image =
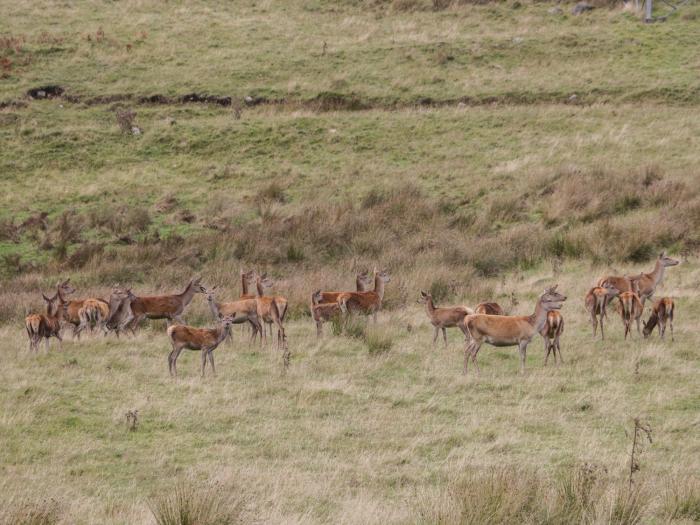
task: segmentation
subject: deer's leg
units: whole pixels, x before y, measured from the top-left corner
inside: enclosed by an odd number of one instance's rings
[[[212,371],[213,376],[216,376],[216,372],[214,363],[213,354],[213,350],[215,349],[211,349],[208,353],[208,356]]]
[[[463,374],[467,376],[468,370],[468,364],[472,346],[476,343],[473,340],[468,342],[465,345],[464,353]]]
[[[519,345],[520,363],[520,373],[523,374],[525,373],[526,351],[528,342],[526,341],[521,341]]]
[[[434,331],[433,344],[434,346],[436,342],[439,334],[439,328],[438,326],[434,326]]]
[[[670,329],[671,333],[671,337],[672,343],[674,340],[674,336],[673,321],[673,317],[672,313],[669,317]]]
[[[446,328],[444,327],[442,327],[442,332],[445,346],[447,349],[447,343]]]
[[[641,335],[640,321],[640,317],[637,317],[635,321],[636,321],[637,331],[638,331],[638,335]]]
[[[50,337],[45,337],[45,341],[46,353],[48,354],[50,350]]]
[[[559,355],[559,361],[562,365],[564,362],[560,348],[560,342],[559,335],[557,335],[555,339],[555,343],[556,347],[555,349],[557,354],[558,353]]]
[[[182,347],[177,347],[177,348],[173,350],[172,364],[172,368],[173,376],[177,378],[177,375],[176,362],[182,349]]]
[[[318,320],[317,322],[316,320],[316,325],[317,337],[321,338],[320,337],[322,336],[322,321]]]
[[[549,341],[547,337],[543,337],[544,341],[545,358],[544,363],[545,368],[547,365],[549,355],[551,350],[551,346]],[[555,362],[556,364],[556,353],[554,354]]]
[[[478,351],[480,350],[481,343],[479,342],[475,342],[475,344],[472,348],[471,355],[472,363],[474,364],[477,376],[478,375],[480,375],[480,369],[478,365],[477,358]]]
[[[62,351],[62,338],[60,334],[61,333],[56,333],[56,338],[58,339],[59,343],[59,351],[63,352]]]
[[[201,377],[204,378],[205,376],[205,369],[208,357],[208,349],[204,347],[201,351],[202,366]]]

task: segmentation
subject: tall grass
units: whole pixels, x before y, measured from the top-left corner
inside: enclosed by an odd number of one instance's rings
[[[157,525],[231,525],[237,523],[242,523],[241,516],[243,509],[243,501],[238,494],[224,494],[224,487],[207,482],[200,482],[190,479],[176,482],[170,491],[164,495],[153,498],[149,501],[149,506]]]

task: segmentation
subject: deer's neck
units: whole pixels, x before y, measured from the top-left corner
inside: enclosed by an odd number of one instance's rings
[[[543,328],[546,323],[547,319],[547,312],[543,306],[540,298],[536,304],[534,313],[529,317],[528,321],[534,328],[535,332],[540,332]]]
[[[194,287],[192,282],[190,282],[187,287],[180,295],[183,307],[189,304],[193,298],[195,293],[194,291]]]
[[[219,317],[219,305],[212,299],[208,299],[209,308],[216,319],[220,318]]]
[[[264,292],[262,284],[258,279],[256,282],[256,296],[258,297],[262,297],[264,294]]]
[[[245,274],[241,274],[241,295],[248,295],[248,284],[246,279]]]
[[[380,300],[383,300],[385,285],[384,287],[384,282],[378,275],[376,276],[375,277],[375,281],[374,290],[378,295],[379,296]]]
[[[657,260],[654,270],[649,274],[648,274],[652,279],[654,286],[658,285],[662,280],[664,276],[665,268],[661,261]]]
[[[434,314],[435,309],[434,304],[431,297],[427,299],[425,304],[426,308],[426,311],[429,317],[432,318]]]
[[[221,343],[226,337],[228,332],[229,326],[226,325],[222,323],[217,328],[217,334],[216,343],[217,345]]]

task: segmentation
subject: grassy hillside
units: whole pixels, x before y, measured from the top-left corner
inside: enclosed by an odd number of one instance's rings
[[[151,523],[169,496],[202,503],[222,522],[297,523],[689,523],[699,520],[697,414],[697,251],[700,241],[700,92],[696,1],[683,6],[664,23],[642,25],[639,12],[603,2],[584,16],[571,16],[571,5],[542,2],[322,1],[0,2],[0,333],[7,343],[0,353],[0,491],[7,496],[0,523],[21,523],[44,516],[48,523]],[[40,291],[50,292],[59,277],[71,277],[81,296],[105,296],[116,281],[140,294],[181,289],[194,274],[219,287],[222,300],[237,297],[240,267],[267,270],[290,302],[289,337],[292,366],[283,374],[279,353],[251,349],[236,326],[234,344],[215,351],[220,376],[199,381],[197,354],[183,355],[177,383],[166,376],[163,324],[154,322],[134,338],[67,340],[63,352],[29,356],[21,320],[42,307]],[[565,307],[564,366],[543,368],[540,338],[531,343],[526,377],[517,376],[515,350],[483,348],[481,378],[460,376],[462,343],[453,333],[449,350],[429,347],[432,329],[416,303],[419,289],[430,289],[441,305],[496,300],[516,313],[529,313],[540,289],[556,280],[570,298]],[[581,298],[596,277],[608,271],[631,273],[649,269],[663,248],[681,260],[659,293],[678,300],[677,342],[623,340],[619,319],[611,313],[609,341],[593,341]],[[355,270],[385,266],[392,275],[379,324],[366,339],[329,334],[317,342],[307,309],[311,290],[350,288]],[[652,425],[654,442],[645,446],[633,491],[626,486],[632,424],[635,416]],[[210,324],[210,314],[199,295],[185,314],[191,324]],[[138,408],[140,426],[127,430],[124,413]],[[60,86],[60,97],[36,95],[45,86]]]

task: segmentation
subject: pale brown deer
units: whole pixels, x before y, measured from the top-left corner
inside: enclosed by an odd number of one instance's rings
[[[469,336],[464,323],[465,316],[473,314],[474,310],[465,306],[447,307],[437,308],[430,293],[421,290],[418,303],[425,305],[427,315],[434,328],[433,346],[436,343],[440,330],[442,331],[445,347],[447,347],[447,343],[446,328],[458,327],[467,338]]]
[[[371,291],[370,288],[374,282],[374,277],[371,277],[367,271],[363,271],[356,275],[356,292],[362,292]],[[321,303],[336,303],[340,295],[347,292],[333,291],[322,291]]]
[[[46,345],[46,352],[48,353],[50,349],[50,338],[55,336],[59,341],[59,350],[62,350],[61,323],[66,318],[67,312],[67,304],[63,302],[59,302],[56,294],[52,299],[42,293],[42,297],[46,304],[46,314],[31,314],[25,318],[25,326],[29,340],[29,350],[37,353],[41,338],[45,339]]]
[[[468,315],[465,319],[465,324],[471,337],[466,345],[464,355],[464,374],[468,373],[468,363],[470,356],[478,374],[477,353],[484,342],[497,347],[518,346],[520,357],[520,371],[524,374],[527,347],[534,336],[542,330],[547,321],[547,312],[560,309],[567,297],[556,291],[557,285],[545,290],[538,300],[533,314],[529,316],[497,316],[481,314]]]
[[[564,363],[560,348],[560,337],[564,330],[564,320],[560,310],[552,310],[547,313],[547,320],[540,332],[544,340],[545,356],[544,366],[546,366],[550,352],[553,354],[555,365],[557,365],[557,354],[559,354],[559,362]]]
[[[231,325],[236,317],[232,315],[221,318],[217,327],[213,329],[207,328],[198,328],[177,324],[173,324],[167,328],[167,334],[171,342],[172,349],[168,357],[169,371],[172,376],[177,376],[176,362],[182,349],[197,350],[201,350],[202,364],[201,374],[204,378],[207,359],[211,366],[213,375],[216,375],[213,352],[227,336]]]
[[[91,334],[94,328],[98,328],[106,335],[107,331],[106,324],[110,314],[110,305],[101,300],[91,299],[85,299],[78,313],[80,324],[74,334],[79,337],[81,332],[89,327]]]
[[[85,329],[79,329],[83,321],[80,316],[80,312],[84,305],[85,301],[98,302],[105,306],[109,306],[107,302],[100,298],[94,298],[94,297],[82,299],[66,300],[66,296],[76,292],[70,283],[70,279],[58,283],[57,288],[56,296],[59,300],[59,304],[67,306],[65,322],[72,324],[72,337],[80,339],[80,333]]]
[[[133,331],[144,318],[151,319],[165,319],[169,324],[175,321],[180,324],[185,324],[181,317],[184,310],[192,300],[195,294],[200,293],[205,293],[205,290],[201,283],[201,278],[197,278],[190,281],[184,290],[179,294],[156,296],[136,296],[131,302],[131,314],[132,318],[124,321],[123,326],[129,326]]]
[[[109,315],[105,323],[105,329],[109,331],[114,331],[118,339],[120,331],[124,330],[133,318],[133,314],[131,310],[131,303],[136,298],[130,289],[125,289],[115,286],[112,291],[109,301]],[[135,329],[131,327],[132,334],[135,334]]]
[[[484,302],[478,304],[474,309],[474,313],[478,314],[497,315],[504,315],[505,313],[502,307],[498,303],[492,302]]]
[[[234,324],[245,323],[249,323],[252,328],[252,337],[254,338],[257,333],[261,333],[262,339],[262,326],[257,314],[257,303],[255,299],[241,299],[231,302],[217,303],[215,297],[216,287],[209,289],[205,289],[205,293],[209,307],[215,319],[219,319],[228,316],[235,316]]]
[[[317,333],[317,337],[322,336],[322,326],[324,322],[332,321],[334,318],[338,318],[341,314],[340,305],[336,302],[326,303],[322,302],[323,298],[323,294],[319,289],[312,294],[310,308],[311,315],[316,325]]]
[[[584,300],[585,306],[590,315],[591,321],[593,328],[593,336],[596,337],[598,324],[600,327],[601,335],[601,339],[604,340],[604,321],[607,317],[607,306],[615,297],[619,296],[620,292],[614,285],[607,281],[602,286],[591,288],[587,293]]]
[[[640,324],[640,319],[643,312],[643,305],[638,295],[635,292],[629,291],[620,294],[619,297],[618,312],[620,313],[624,327],[624,338],[626,339],[631,330],[631,323],[633,319],[636,323],[638,333],[641,333]]]
[[[643,322],[643,336],[646,338],[650,336],[654,328],[658,325],[659,335],[664,340],[667,322],[670,324],[671,336],[671,340],[674,341],[674,334],[673,325],[675,306],[673,299],[669,297],[664,297],[657,300],[652,307],[652,312],[647,322]]]
[[[358,313],[364,315],[372,315],[375,323],[377,322],[377,312],[381,309],[385,290],[385,285],[390,282],[391,278],[386,269],[375,273],[374,284],[374,288],[372,291],[360,292],[346,292],[342,293],[338,296],[337,301],[341,306],[341,310],[345,313]]]
[[[275,297],[269,296],[264,296],[262,292],[265,287],[271,287],[271,282],[265,274],[260,275],[254,270],[253,276],[256,294],[255,298],[257,310],[257,316],[260,321],[270,324],[273,323],[277,326],[277,344],[278,348],[286,348],[286,336],[283,324],[283,320]],[[264,328],[262,332],[261,344],[267,344],[267,337]]]
[[[265,288],[271,288],[274,284],[271,278],[264,274],[260,277],[254,269],[250,275],[249,282],[254,283],[256,294],[254,297],[260,296],[265,298]],[[277,306],[281,322],[284,322],[287,310],[288,302],[286,298],[282,296],[272,296]],[[272,336],[272,326],[274,321],[270,318],[268,319],[263,326],[264,330],[266,325],[269,327],[270,336]]]
[[[658,257],[653,270],[648,273],[643,273],[633,276],[607,276],[601,277],[598,281],[597,286],[603,286],[603,283],[608,282],[617,288],[621,293],[630,291],[637,293],[642,303],[647,299],[652,297],[657,286],[662,282],[665,272],[665,268],[678,265],[679,261],[669,257],[663,251]]]

